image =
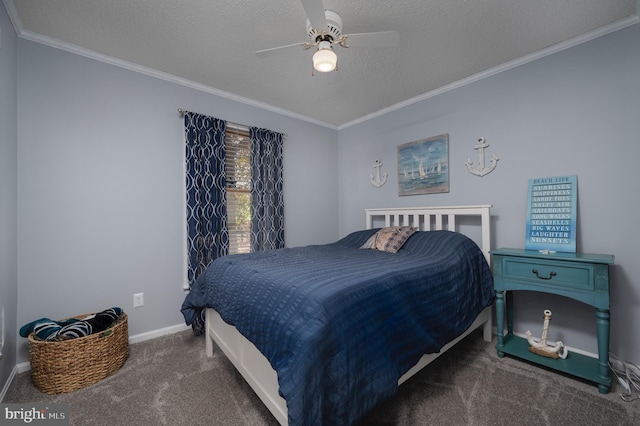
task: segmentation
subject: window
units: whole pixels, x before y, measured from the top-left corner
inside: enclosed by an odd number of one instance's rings
[[[227,210],[227,223],[229,238],[229,254],[250,252],[251,201],[250,188],[251,177],[250,156],[250,135],[248,130],[227,124],[225,143],[226,154],[225,159]]]
[[[247,253],[284,247],[284,221],[282,157],[284,134],[265,129],[237,125],[212,117],[192,112],[184,112],[185,134],[185,209],[186,233],[185,244],[186,266],[185,287],[191,286],[212,261],[227,254]]]

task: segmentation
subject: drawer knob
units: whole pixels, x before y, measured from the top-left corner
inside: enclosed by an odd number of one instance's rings
[[[537,278],[544,280],[549,280],[553,278],[553,277],[557,275],[557,273],[553,271],[550,272],[548,277],[544,277],[540,276],[538,270],[536,269],[532,269],[532,273],[536,275]]]

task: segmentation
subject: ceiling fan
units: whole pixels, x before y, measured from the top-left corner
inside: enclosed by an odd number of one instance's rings
[[[307,16],[306,28],[308,41],[262,50],[255,52],[258,57],[264,58],[290,51],[301,47],[305,50],[317,48],[312,58],[314,70],[325,73],[337,70],[337,56],[333,48],[336,44],[342,48],[357,47],[395,47],[399,41],[399,33],[395,31],[376,32],[352,34],[342,34],[342,20],[338,14],[323,7],[322,0],[300,0]]]

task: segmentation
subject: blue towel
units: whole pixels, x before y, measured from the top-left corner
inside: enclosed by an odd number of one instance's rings
[[[82,319],[75,318],[59,321],[55,321],[48,318],[42,318],[24,325],[20,330],[21,337],[27,337],[33,332],[39,340],[51,341],[82,337],[105,330],[121,315],[122,309],[118,307],[113,307],[86,318]]]

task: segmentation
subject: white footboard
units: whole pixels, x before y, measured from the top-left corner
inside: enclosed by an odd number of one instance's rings
[[[279,387],[276,373],[268,361],[254,345],[238,332],[236,328],[224,322],[218,313],[214,310],[209,308],[206,313],[206,352],[208,356],[213,356],[213,340],[218,345],[273,415],[281,425],[287,425],[288,421],[286,401],[279,394]],[[439,353],[425,354],[420,361],[399,379],[398,386],[414,375],[449,349],[477,328],[483,327],[483,337],[485,341],[490,342],[492,337],[492,308],[487,306],[478,316],[471,326],[461,335],[443,347]]]
[[[491,342],[492,338],[492,307],[490,306],[483,310],[472,324],[466,331],[443,347],[440,352],[423,355],[416,365],[409,370],[398,380],[398,386],[407,380],[448,350],[479,327],[483,327],[483,339],[487,342]]]
[[[279,394],[279,386],[276,373],[268,361],[256,347],[253,343],[240,334],[236,328],[224,322],[218,313],[212,309],[207,309],[206,316],[206,352],[208,357],[213,355],[213,340],[218,345],[273,415],[281,425],[286,425],[288,421],[286,401]]]

